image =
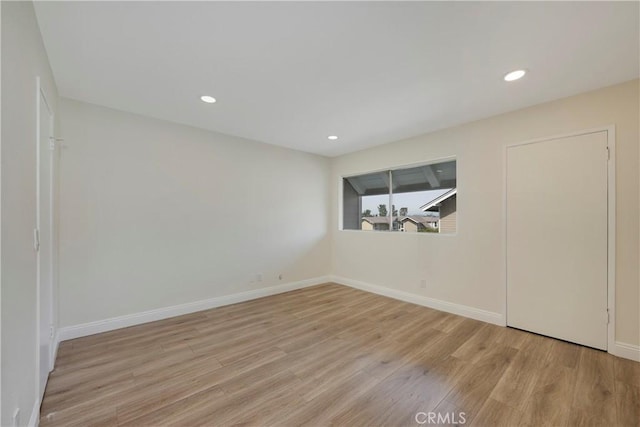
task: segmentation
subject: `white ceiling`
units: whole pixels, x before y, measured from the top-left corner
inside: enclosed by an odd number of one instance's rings
[[[234,2],[36,2],[36,10],[43,38],[61,96],[331,157],[639,77],[639,3],[589,2]],[[501,76],[516,68],[529,68],[529,74],[519,82],[505,83]],[[198,98],[206,93],[219,99],[216,104],[203,104]],[[327,141],[327,135],[339,135],[339,141]]]

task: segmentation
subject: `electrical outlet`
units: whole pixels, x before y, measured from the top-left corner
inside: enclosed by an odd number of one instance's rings
[[[423,280],[420,280],[420,288],[425,289],[426,289],[427,285],[427,283],[425,279],[421,279]]]
[[[13,427],[19,427],[20,425],[20,409],[18,408],[16,408],[13,414],[12,419],[12,423]]]
[[[283,274],[279,274],[278,277],[279,280],[282,280],[283,278]]]

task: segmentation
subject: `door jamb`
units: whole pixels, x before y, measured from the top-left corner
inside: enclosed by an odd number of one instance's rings
[[[36,199],[36,227],[40,235],[41,223],[41,200],[40,198],[42,190],[40,182],[41,174],[41,134],[40,130],[41,110],[41,104],[43,100],[50,114],[49,125],[49,138],[53,137],[54,125],[54,112],[49,101],[49,99],[42,85],[40,76],[36,76]],[[37,283],[36,284],[36,353],[36,380],[36,403],[41,404],[40,385],[40,347],[41,333],[40,329],[41,315],[41,292],[40,294],[42,268],[39,250],[36,255],[37,259],[36,264]],[[50,328],[53,327],[54,317],[54,274],[55,268],[53,267],[54,259],[54,244],[53,240],[54,232],[54,214],[53,209],[54,205],[50,197],[49,206],[50,239],[49,246],[51,261],[50,271],[51,277],[51,294],[49,312],[49,322]],[[54,173],[53,170],[54,162],[50,160],[50,166],[49,170],[50,178],[50,188],[48,189],[51,198],[52,194]],[[49,373],[53,368],[54,362],[52,359],[52,353],[50,348]],[[52,348],[55,346],[54,337],[50,339]]]

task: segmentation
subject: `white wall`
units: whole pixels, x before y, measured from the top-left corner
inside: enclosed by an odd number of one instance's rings
[[[616,341],[635,345],[640,344],[640,285],[638,268],[639,226],[638,193],[639,87],[638,80],[479,121],[354,153],[334,159],[332,177],[332,271],[336,276],[487,311],[503,316],[505,300],[503,206],[504,149],[507,144],[615,124],[617,137],[616,240]],[[458,162],[458,229],[456,235],[338,231],[338,188],[341,176],[442,158],[456,155]],[[419,288],[420,279],[427,279],[427,289]]]
[[[42,76],[42,85],[56,111],[57,94],[31,2],[2,2],[0,6],[2,10],[2,84],[1,209],[2,222],[1,243],[1,290],[2,294],[1,321],[2,352],[1,359],[2,377],[1,381],[2,411],[1,425],[11,425],[11,418],[15,409],[20,408],[20,425],[27,425],[36,401],[36,315],[37,311],[36,288],[36,257],[33,247],[33,231],[36,221],[36,76]]]
[[[223,135],[70,100],[61,99],[61,131],[65,140],[60,161],[60,325],[64,327],[285,283],[323,276],[328,273],[330,264],[329,215],[329,159],[322,157]],[[250,283],[259,272],[263,275],[263,282]],[[276,278],[282,272],[283,280]]]

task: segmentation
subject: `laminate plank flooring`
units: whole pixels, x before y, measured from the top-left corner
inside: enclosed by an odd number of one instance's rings
[[[513,329],[496,326],[334,284],[327,284],[64,342],[60,344],[55,370],[51,373],[41,409],[40,426],[324,426],[417,426],[416,416],[426,425],[517,426],[640,425],[640,363],[624,360],[599,351]]]

